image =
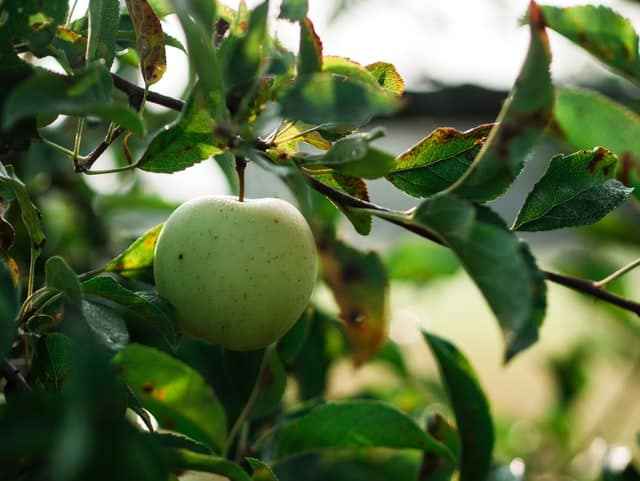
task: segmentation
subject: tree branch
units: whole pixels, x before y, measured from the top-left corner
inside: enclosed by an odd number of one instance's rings
[[[21,372],[7,359],[3,359],[0,363],[0,374],[9,382],[15,384],[20,390],[25,391],[31,391],[31,387],[23,376]]]
[[[144,96],[145,89],[111,72],[111,74],[114,84],[116,88],[126,93],[131,100],[137,100],[137,103],[141,102]],[[177,111],[182,111],[185,104],[182,100],[160,94],[152,91],[147,91],[146,101],[167,107],[168,108]]]

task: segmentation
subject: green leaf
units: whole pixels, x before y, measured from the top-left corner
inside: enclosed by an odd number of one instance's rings
[[[284,91],[280,98],[283,116],[289,119],[301,121],[311,124],[340,123],[359,125],[366,123],[375,115],[385,115],[393,113],[399,106],[397,100],[390,94],[383,90],[343,76],[323,72],[300,77],[294,85]]]
[[[311,170],[309,173],[314,179],[323,184],[328,186],[332,189],[345,193],[356,198],[368,201],[369,197],[366,183],[361,179],[340,174],[336,172],[330,173],[315,173]],[[362,235],[367,235],[371,232],[372,222],[371,217],[368,213],[363,213],[352,210],[341,204],[335,202],[336,206],[342,211],[352,224],[356,231]]]
[[[23,82],[14,90],[5,103],[3,119],[3,128],[9,128],[20,120],[40,114],[63,114],[77,116],[95,116],[105,120],[114,122],[138,135],[143,135],[145,130],[142,119],[138,113],[132,110],[129,106],[113,103],[111,94],[112,88],[112,83],[110,75],[103,65],[96,63],[77,75],[67,76],[56,74],[45,70],[41,70]]]
[[[89,23],[88,34],[88,41],[86,53],[86,58],[87,64],[98,59],[103,59],[107,70],[111,67],[115,54],[116,38],[119,22],[119,0],[90,0],[88,12]]]
[[[491,200],[503,194],[519,174],[523,167],[525,159],[543,132],[551,116],[554,98],[549,68],[551,60],[551,55],[542,15],[536,3],[532,1],[529,8],[529,16],[531,36],[530,44],[526,59],[509,98],[505,103],[499,116],[497,125],[493,128],[486,142],[467,172],[451,189],[459,195],[477,201],[486,201]]]
[[[427,432],[435,438],[447,446],[455,456],[457,461],[460,457],[460,440],[457,432],[444,417],[436,413],[427,418]],[[453,462],[441,459],[431,453],[425,453],[423,456],[422,465],[420,471],[424,478],[430,481],[450,481],[458,465],[459,461]]]
[[[615,179],[618,160],[616,156],[601,146],[592,150],[583,150],[566,156],[560,155],[553,157],[548,169],[529,195],[514,225],[514,229],[522,231],[532,231],[551,230],[559,228],[593,224],[627,200],[633,189],[627,188],[620,182]]]
[[[267,39],[267,24],[269,1],[265,0],[251,11],[248,30],[246,34],[231,45],[231,51],[226,55],[227,63],[225,70],[226,87],[230,90],[236,87],[242,87],[244,93],[248,92],[248,86],[256,83],[266,57]]]
[[[6,200],[11,200],[6,196],[11,194],[11,198],[15,198],[20,206],[21,214],[21,218],[31,240],[33,246],[37,249],[41,249],[46,241],[46,237],[43,228],[40,211],[32,202],[26,187],[22,182],[15,174],[12,166],[8,166],[0,165],[0,187]]]
[[[411,374],[406,364],[401,346],[389,339],[387,341],[373,358],[372,361],[381,362],[388,365],[400,378],[407,380],[411,379]]]
[[[111,277],[105,276],[98,276],[83,282],[82,288],[85,294],[96,296],[113,302],[125,308],[130,316],[126,316],[127,325],[132,336],[148,341],[160,337],[162,341],[161,345],[173,350],[177,348],[179,340],[175,323],[172,313],[154,301],[151,292],[134,292],[124,287]]]
[[[640,61],[638,53],[638,36],[631,21],[616,12],[608,7],[599,5],[583,5],[563,8],[548,6],[541,6],[545,24],[549,27],[585,49],[609,67],[636,81],[640,80]]]
[[[63,292],[70,302],[78,305],[82,299],[82,292],[79,280],[77,275],[69,266],[63,258],[56,256],[48,259],[45,265],[45,282],[46,286]]]
[[[340,310],[340,317],[343,321],[352,344],[354,361],[358,364],[365,362],[377,352],[386,340],[390,318],[389,295],[389,285],[387,272],[378,254],[374,252],[364,252],[357,250],[338,240],[332,242],[320,243],[319,252],[324,280],[331,290]]]
[[[146,0],[127,0],[126,2],[132,24],[134,28],[136,36],[136,48],[140,57],[142,74],[146,85],[150,85],[161,79],[166,69],[165,38],[159,18]]]
[[[308,0],[284,0],[281,5],[280,10],[279,18],[286,19],[295,22],[297,21],[302,22],[306,17],[308,13]]]
[[[153,264],[154,251],[157,240],[162,228],[163,224],[159,224],[146,232],[119,255],[107,263],[104,268],[104,272],[112,272],[117,273],[126,277],[134,275],[143,270],[151,268]]]
[[[379,447],[402,449],[415,449],[432,452],[451,459],[452,454],[446,447],[428,435],[409,417],[393,407],[378,401],[360,401],[329,402],[313,409],[307,414],[283,425],[275,432],[275,459],[280,460],[290,456],[328,449],[370,448]]]
[[[214,137],[214,132],[217,122],[211,115],[208,106],[208,101],[205,95],[202,84],[196,84],[187,102],[185,109],[179,118],[167,129],[161,130],[153,139],[144,154],[139,165],[140,169],[151,172],[170,173],[183,170],[201,161],[223,153],[223,149],[218,146]]]
[[[520,241],[494,212],[489,209],[451,195],[440,195],[422,203],[411,215],[409,222],[427,229],[443,240],[458,257],[462,265],[480,289],[496,317],[502,329],[506,344],[505,361],[509,360],[518,353],[533,344],[538,339],[538,330],[544,316],[546,304],[546,287],[542,273],[538,270],[526,244]]]
[[[82,314],[87,324],[98,343],[112,353],[118,352],[125,348],[129,341],[129,334],[124,320],[121,316],[119,312],[102,302],[92,299],[81,301]]]
[[[395,160],[393,156],[374,147],[370,146],[370,142],[381,136],[380,130],[363,133],[355,133],[336,141],[323,157],[317,161],[325,166],[330,167],[344,175],[369,179],[381,178],[393,168]]]
[[[426,243],[422,240],[417,239],[396,243],[386,252],[384,258],[391,280],[406,281],[421,285],[453,275],[458,271],[460,265],[452,251],[440,245]]]
[[[38,339],[34,354],[31,376],[36,384],[47,390],[57,392],[61,391],[71,371],[72,365],[72,342],[70,338],[63,334],[57,333],[52,333]]]
[[[492,127],[491,123],[463,132],[450,128],[440,128],[435,130],[408,150],[396,158],[394,167],[386,177],[394,186],[415,197],[428,197],[446,189],[462,177],[478,154]]]
[[[404,93],[405,84],[403,79],[396,69],[394,65],[386,62],[375,62],[364,67],[373,75],[381,87],[393,94],[400,96]]]
[[[277,348],[279,357],[285,365],[292,365],[301,352],[306,341],[310,333],[313,322],[314,310],[309,306],[294,325],[278,342]]]
[[[217,120],[223,119],[228,116],[225,103],[225,94],[224,83],[217,52],[212,40],[214,25],[217,13],[217,2],[209,1],[190,1],[172,0],[173,4],[186,36],[189,57],[192,67],[197,72],[200,84],[205,96],[211,117]]]
[[[172,450],[166,450],[163,457],[167,460],[173,471],[191,471],[212,473],[220,475],[225,477],[231,481],[251,481],[249,475],[238,465],[222,457],[196,453],[182,449],[176,449]]]
[[[154,432],[149,434],[158,442],[158,444],[164,448],[179,449],[185,449],[196,453],[205,454],[213,454],[211,449],[207,446],[183,434],[174,432]]]
[[[221,449],[225,441],[226,431],[225,413],[214,393],[198,373],[185,364],[155,349],[135,344],[131,344],[114,358],[114,362],[125,382],[132,388],[143,404],[159,421],[162,426],[182,433],[208,445],[217,450]]]
[[[368,69],[357,62],[345,57],[335,56],[324,56],[322,63],[323,71],[326,72],[345,77],[351,80],[360,82],[377,90],[380,86],[378,80]]]
[[[475,481],[487,478],[490,469],[495,436],[488,402],[477,379],[475,372],[465,357],[450,343],[439,337],[423,332],[425,338],[436,360],[451,403],[452,404],[461,441],[460,472],[460,481]]]
[[[3,18],[2,32],[0,34],[0,42],[7,45],[24,41],[29,44],[29,49],[39,56],[48,55],[47,48],[54,36],[58,25],[63,24],[66,18],[69,4],[68,0],[19,0],[21,1],[4,2],[0,9],[0,14]]]
[[[310,19],[304,19],[300,24],[300,37],[298,58],[297,71],[298,75],[306,75],[321,72],[323,59],[323,46],[321,41],[315,30],[314,26]]]
[[[0,264],[0,360],[8,353],[17,332],[16,318],[20,308],[19,295],[10,270],[6,263],[3,260]]]
[[[253,458],[246,458],[246,460],[253,470],[252,481],[278,481],[277,477],[270,466],[264,462],[259,459]]]
[[[640,155],[640,116],[626,107],[594,91],[562,88],[557,90],[554,113],[555,119],[554,132],[560,137],[576,149],[591,149],[596,146],[603,146],[619,156],[622,163],[618,178],[624,183],[636,187],[640,187],[640,182],[638,178]],[[633,191],[636,197],[640,196],[640,188]],[[618,127],[624,124],[624,128]]]

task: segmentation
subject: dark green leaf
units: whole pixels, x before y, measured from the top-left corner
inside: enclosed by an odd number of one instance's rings
[[[615,179],[618,160],[616,156],[601,146],[589,151],[583,150],[566,156],[558,155],[551,160],[548,170],[529,195],[514,225],[514,229],[524,231],[534,231],[549,230],[595,223],[624,202],[631,195],[632,189],[625,188],[623,184]]]
[[[54,36],[58,25],[63,24],[66,18],[69,4],[67,0],[21,0],[17,1],[5,2],[0,7],[0,14],[3,18],[2,32],[0,34],[0,41],[5,45],[16,43],[27,42],[30,50],[40,56],[48,55],[47,48]]]
[[[405,83],[393,64],[382,62],[376,62],[366,66],[366,68],[376,79],[380,85],[386,90],[396,95],[401,96],[404,92]]]
[[[14,338],[17,333],[16,317],[20,308],[18,291],[10,270],[5,261],[0,261],[0,359],[4,357],[10,349]]]
[[[87,64],[98,59],[103,59],[108,70],[112,65],[115,54],[116,38],[119,22],[119,0],[90,0],[88,12],[89,23],[88,34],[88,43],[86,53]]]
[[[160,21],[146,0],[127,0],[127,6],[132,24],[134,28],[136,36],[136,48],[140,58],[142,75],[146,85],[150,85],[161,79],[166,69],[165,38]]]
[[[425,332],[424,336],[438,364],[442,379],[446,387],[455,415],[461,442],[460,471],[460,481],[475,481],[485,479],[491,467],[493,447],[495,440],[494,431],[488,402],[477,379],[476,375],[466,358],[451,344],[443,339]]]
[[[336,240],[332,242],[321,243],[319,250],[324,280],[331,290],[340,310],[340,317],[343,321],[352,345],[354,361],[359,364],[364,362],[374,355],[386,340],[390,318],[389,295],[389,285],[387,272],[378,254],[374,252],[363,252],[353,248],[340,241]]]
[[[217,120],[223,119],[228,115],[225,104],[224,82],[218,59],[218,55],[212,40],[215,20],[217,14],[216,7],[218,2],[208,1],[191,1],[172,0],[173,5],[186,35],[189,57],[192,66],[197,73],[202,90],[206,93],[206,103],[211,117]]]
[[[376,401],[345,401],[326,403],[313,409],[307,414],[284,425],[275,432],[275,458],[280,459],[313,451],[320,451],[326,449],[343,449],[365,447],[381,447],[401,449],[415,449],[433,452],[448,458],[452,457],[451,452],[443,445],[425,433],[412,419],[389,405]]]
[[[437,413],[428,417],[427,424],[427,432],[435,438],[447,446],[458,461],[460,457],[460,439],[457,432],[444,417]],[[457,467],[459,461],[455,462],[435,456],[431,453],[425,453],[422,461],[421,472],[423,479],[431,481],[450,481]]]
[[[104,268],[104,272],[112,272],[117,273],[126,277],[134,275],[143,270],[151,268],[153,264],[155,246],[163,224],[159,224],[146,232],[119,255],[107,263]]]
[[[287,119],[303,121],[310,124],[341,123],[361,125],[369,121],[372,116],[392,114],[399,106],[395,97],[383,90],[343,76],[324,72],[300,77],[297,82],[283,93],[280,99],[283,114]]]
[[[36,249],[40,249],[45,244],[46,238],[43,228],[40,211],[33,203],[25,185],[15,174],[12,166],[5,167],[0,164],[0,187],[3,191],[3,197],[7,200],[15,198],[20,206],[21,214],[21,218],[33,245]]]
[[[282,362],[286,365],[291,365],[296,360],[309,336],[313,321],[314,309],[309,306],[296,323],[278,342],[278,354]]]
[[[269,1],[267,0],[258,5],[250,14],[249,25],[247,33],[231,45],[231,49],[226,55],[225,82],[226,88],[230,90],[238,87],[242,90],[238,93],[242,98],[257,81],[265,60],[268,46],[267,35],[267,24]]]
[[[57,333],[52,333],[38,339],[35,350],[31,375],[34,382],[45,389],[51,391],[61,391],[71,371],[72,363],[72,342],[70,338],[63,334]]]
[[[129,315],[125,317],[129,329],[133,337],[146,341],[161,337],[162,341],[161,345],[176,350],[179,340],[172,312],[159,303],[156,295],[152,292],[134,292],[127,289],[110,276],[99,276],[84,282],[82,287],[85,294],[101,297],[124,307]]]
[[[314,28],[313,23],[308,19],[304,19],[300,24],[300,36],[297,71],[298,75],[304,75],[316,73],[322,71],[323,48],[322,43]]]
[[[147,409],[157,418],[162,426],[182,433],[208,445],[217,450],[221,449],[226,437],[226,426],[225,413],[214,393],[197,372],[185,364],[155,349],[131,343],[114,358],[114,362],[125,382],[131,387]]]
[[[251,481],[249,475],[238,465],[222,457],[202,454],[182,449],[173,449],[171,450],[165,450],[164,456],[174,471],[191,471],[211,473],[217,474],[223,476],[231,481]]]
[[[253,458],[246,458],[246,460],[249,464],[253,470],[252,481],[279,481],[272,469],[268,464],[264,462],[259,459]]]
[[[469,170],[451,189],[460,195],[476,201],[489,201],[504,193],[513,182],[523,168],[524,160],[540,137],[551,117],[554,98],[549,68],[551,59],[548,41],[541,12],[536,3],[532,1],[529,8],[529,15],[531,38],[528,54],[509,98],[505,103],[499,116],[497,125],[493,128],[485,144],[474,160]]]
[[[451,195],[441,195],[422,203],[412,215],[410,222],[426,228],[441,238],[455,253],[468,273],[480,289],[497,318],[505,337],[506,345],[505,361],[535,342],[538,337],[538,329],[543,319],[546,305],[546,287],[542,273],[538,270],[527,246],[511,233],[502,220],[488,208],[476,205]]]
[[[129,341],[129,334],[124,320],[118,312],[104,303],[91,300],[83,300],[81,304],[82,308],[82,314],[88,326],[93,333],[97,342],[109,351],[113,353],[120,351],[125,348]]]
[[[279,18],[287,19],[294,22],[299,21],[303,21],[307,15],[309,6],[308,5],[308,0],[284,0],[281,5],[280,10]]]
[[[205,454],[212,454],[212,450],[207,446],[183,434],[174,432],[154,432],[150,434],[159,444],[161,446],[165,448],[180,449],[185,449],[196,453]]]
[[[155,136],[145,152],[138,167],[145,171],[168,173],[183,170],[201,161],[223,153],[223,149],[217,145],[214,132],[217,122],[211,115],[202,84],[196,84],[180,117],[167,129],[163,129]]]
[[[41,70],[18,86],[12,93],[5,103],[3,119],[3,128],[9,128],[20,120],[39,114],[63,114],[77,116],[94,116],[116,123],[138,135],[143,135],[145,130],[141,116],[126,105],[113,103],[111,95],[112,87],[111,77],[103,65],[96,63],[77,75],[67,76],[56,74],[45,70]]]
[[[69,266],[63,258],[56,256],[48,259],[45,265],[46,286],[63,292],[71,303],[79,304],[82,298],[82,292],[79,280],[77,275]]]
[[[631,21],[617,13],[608,7],[599,5],[581,5],[565,8],[546,6],[541,7],[545,24],[589,52],[609,67],[635,80],[640,80],[640,59],[638,53],[638,36]]]
[[[394,244],[384,257],[385,262],[391,280],[407,281],[419,284],[425,284],[452,275],[458,271],[460,265],[452,251],[440,245],[426,243],[422,240],[416,239]]]
[[[479,152],[493,125],[488,124],[463,132],[450,128],[438,128],[405,152],[396,158],[394,167],[387,176],[388,180],[398,188],[415,197],[428,197],[446,189],[463,176]]]

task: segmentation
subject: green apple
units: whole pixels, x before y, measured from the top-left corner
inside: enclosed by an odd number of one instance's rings
[[[233,350],[252,350],[265,347],[280,338],[297,320],[308,304],[317,276],[317,254],[312,233],[302,214],[288,202],[272,198],[239,201],[235,198],[226,196],[206,196],[187,202],[174,211],[165,223],[156,245],[154,265],[154,275],[158,293],[176,307],[179,326],[184,333]]]

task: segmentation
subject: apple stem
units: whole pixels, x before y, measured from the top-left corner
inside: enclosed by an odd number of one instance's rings
[[[239,185],[239,189],[238,198],[239,202],[244,202],[245,192],[245,170],[247,163],[246,159],[241,157],[237,157],[235,162],[235,166],[238,177]]]

